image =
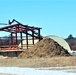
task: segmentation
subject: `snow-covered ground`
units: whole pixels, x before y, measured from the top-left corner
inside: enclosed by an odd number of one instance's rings
[[[76,69],[72,70],[50,70],[47,68],[40,68],[42,69],[38,68],[27,68],[13,67],[0,67],[0,73],[6,74],[10,74],[23,75],[76,75],[75,71]],[[74,71],[74,72],[73,73],[73,71]]]

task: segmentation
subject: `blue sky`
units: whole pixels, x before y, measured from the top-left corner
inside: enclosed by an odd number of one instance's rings
[[[9,18],[10,20],[15,19],[24,24],[27,24],[31,26],[41,27],[42,28],[41,33],[42,36],[52,35],[56,35],[64,38],[68,37],[69,34],[72,34],[75,38],[76,36],[76,1],[74,0],[0,0],[0,23],[8,23]],[[0,31],[0,36],[4,35],[4,33],[3,35]],[[3,26],[1,25],[0,25],[1,28]]]

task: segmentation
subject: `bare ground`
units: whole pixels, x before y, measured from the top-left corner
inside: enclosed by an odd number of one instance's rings
[[[44,58],[25,58],[27,59],[23,58],[10,58],[8,57],[4,58],[0,58],[0,67],[50,67],[57,66],[55,67],[60,66],[76,66],[76,57],[72,57],[71,56],[67,57],[58,57]]]
[[[37,67],[38,68],[39,67],[40,68],[40,67],[65,67],[65,66],[76,66],[76,57],[71,57],[70,55],[69,57],[51,57],[51,58],[27,58],[26,60],[25,58],[11,58],[11,57],[4,57],[4,58],[0,58],[0,67]],[[49,68],[50,70],[60,70],[61,68],[54,68],[54,69]],[[0,74],[0,75],[10,75],[10,74]],[[74,68],[70,68],[70,69],[74,69]],[[12,73],[11,75],[13,75]],[[63,69],[64,69],[64,68]],[[76,69],[76,68],[75,69]]]
[[[1,75],[15,75],[13,74],[0,74]]]

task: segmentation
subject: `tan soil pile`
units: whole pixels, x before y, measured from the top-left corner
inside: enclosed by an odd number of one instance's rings
[[[56,42],[53,40],[49,38],[46,38],[37,43],[31,48],[29,50],[25,50],[27,51],[21,53],[18,57],[27,58],[41,57],[49,57],[62,56],[69,56],[69,53]]]

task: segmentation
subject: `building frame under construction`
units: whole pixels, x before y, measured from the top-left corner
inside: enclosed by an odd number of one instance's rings
[[[14,51],[14,49],[17,50],[18,50],[18,32],[20,34],[19,38],[20,38],[21,45],[21,49],[23,49],[23,42],[22,44],[23,38],[23,33],[25,35],[26,43],[26,45],[25,45],[27,48],[28,50],[29,43],[28,45],[29,36],[31,36],[32,44],[33,46],[35,44],[34,41],[36,39],[40,40],[39,41],[43,38],[42,37],[40,33],[40,31],[42,28],[31,26],[25,25],[21,23],[14,19],[11,21],[9,20],[8,26],[2,27],[0,28],[0,32],[3,31],[11,33],[10,34],[10,41],[11,43],[9,47],[6,47],[7,46],[6,45],[2,47],[0,45],[0,50],[4,49],[5,51],[5,48],[8,50],[12,50],[12,47]],[[17,40],[16,41],[16,43],[14,46],[14,40],[13,39]],[[16,24],[12,24],[15,22],[16,22]],[[15,35],[13,38],[13,33]]]

